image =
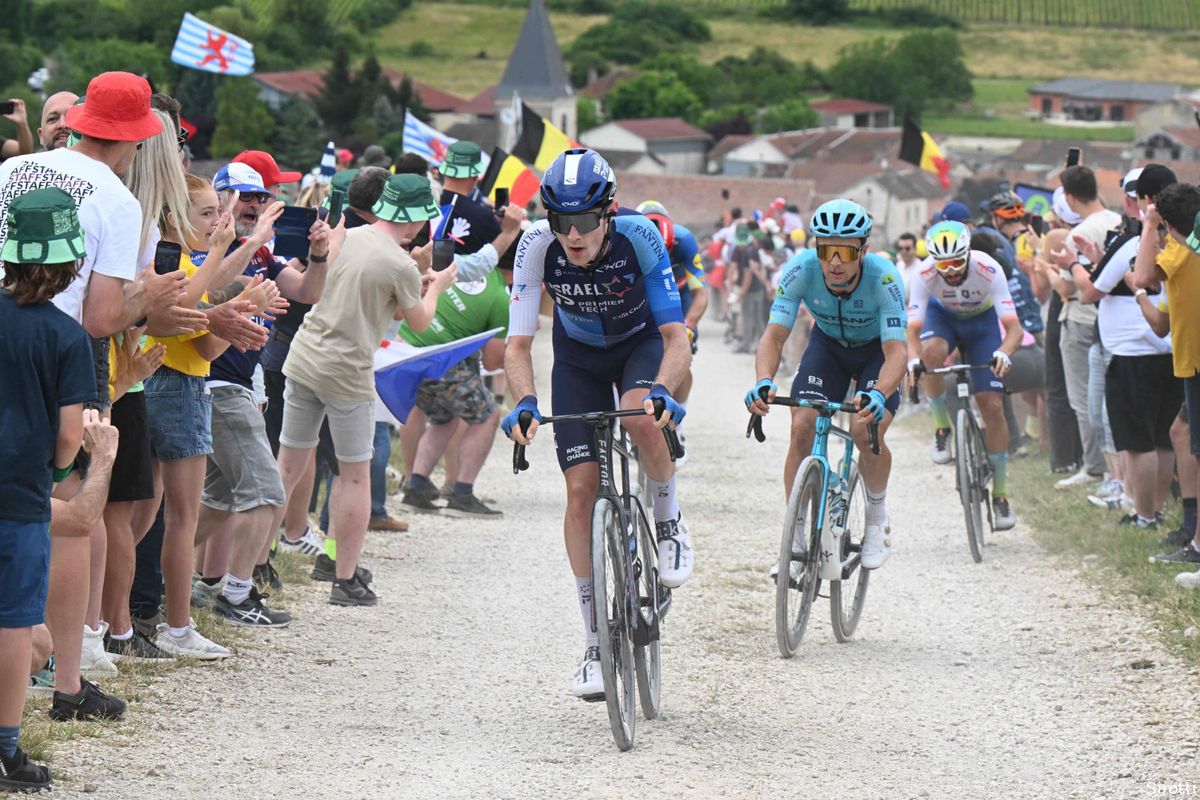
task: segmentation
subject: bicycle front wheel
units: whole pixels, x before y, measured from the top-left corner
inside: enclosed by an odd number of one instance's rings
[[[632,504],[637,535],[640,569],[638,577],[638,606],[641,617],[638,624],[648,627],[657,620],[661,635],[661,619],[658,611],[665,588],[659,583],[657,561],[657,544],[644,507],[641,492],[635,490]],[[659,714],[661,689],[661,654],[660,639],[656,638],[647,644],[634,646],[634,659],[638,691],[643,714],[647,720],[656,718]]]
[[[984,493],[981,474],[978,465],[981,458],[986,458],[982,438],[971,415],[969,406],[958,411],[955,429],[958,487],[966,523],[968,544],[972,558],[977,564],[983,560],[984,537],[983,514],[982,508]]]
[[[830,583],[830,606],[832,627],[836,640],[843,643],[849,640],[857,626],[863,609],[871,571],[862,568],[858,562],[865,530],[866,491],[856,463],[852,467],[847,497],[847,510],[845,528],[842,536],[840,560],[844,564],[842,580]]]
[[[823,491],[823,466],[818,460],[808,460],[797,473],[788,507],[781,544],[778,565],[776,603],[776,628],[778,648],[782,657],[789,658],[793,656],[800,644],[820,583],[818,571],[821,537],[820,507]]]
[[[630,556],[619,510],[612,500],[600,497],[594,506],[591,539],[592,549],[593,597],[607,710],[614,739],[619,749],[625,751],[633,746],[635,723],[634,674],[630,615],[631,597],[636,604],[636,587],[633,583]]]

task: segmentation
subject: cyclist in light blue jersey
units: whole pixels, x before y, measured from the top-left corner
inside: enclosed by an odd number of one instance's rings
[[[786,263],[767,327],[757,347],[756,366],[758,381],[745,397],[746,406],[753,414],[766,415],[770,409],[759,394],[765,388],[770,399],[778,391],[773,379],[802,301],[816,323],[791,387],[791,397],[843,402],[854,378],[860,411],[850,427],[861,456],[860,468],[867,494],[866,523],[861,558],[862,567],[875,570],[889,557],[891,545],[885,499],[892,458],[884,436],[899,405],[899,385],[906,371],[906,316],[903,281],[899,272],[889,260],[866,252],[872,225],[871,217],[863,207],[849,200],[834,200],[821,205],[809,223],[817,247],[800,252]],[[790,444],[784,472],[785,495],[789,492],[800,464],[811,451],[817,414],[814,409],[793,409]],[[878,422],[880,454],[872,454],[868,445],[866,424]]]

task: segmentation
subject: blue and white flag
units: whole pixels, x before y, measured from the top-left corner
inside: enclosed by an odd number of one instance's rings
[[[215,27],[191,14],[185,12],[171,55],[171,61],[182,66],[197,70],[232,76],[245,76],[253,73],[255,61],[252,44],[247,41]]]
[[[400,340],[387,341],[377,350],[374,358],[375,382],[378,397],[386,409],[401,423],[405,422],[415,402],[418,390],[423,381],[440,379],[451,367],[479,350],[502,329],[495,328],[485,332],[440,345],[417,347]]]
[[[329,141],[322,156],[319,167],[320,171],[319,175],[318,182],[322,184],[329,184],[336,171],[336,151],[334,141]]]
[[[418,119],[410,110],[406,109],[403,136],[403,152],[415,153],[423,158],[433,166],[438,166],[444,161],[448,148],[458,140],[440,132]]]

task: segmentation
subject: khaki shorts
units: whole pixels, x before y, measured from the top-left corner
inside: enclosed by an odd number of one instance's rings
[[[279,439],[281,445],[296,449],[315,449],[319,442],[322,422],[327,418],[337,460],[348,463],[368,461],[372,458],[375,429],[375,400],[354,400],[320,395],[303,383],[289,377],[284,390],[284,405],[282,427]]]
[[[280,474],[267,439],[264,418],[255,402],[251,390],[237,385],[210,387],[212,402],[212,453],[208,456],[202,502],[205,506],[226,512],[242,512],[266,505],[284,506],[286,498]]]

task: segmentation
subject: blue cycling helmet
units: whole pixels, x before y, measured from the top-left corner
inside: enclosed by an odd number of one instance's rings
[[[873,222],[868,212],[860,204],[844,199],[836,199],[820,205],[811,218],[810,225],[813,236],[824,238],[868,238],[872,230]]]
[[[583,148],[573,148],[565,151],[555,159],[545,172],[542,180],[540,193],[543,204],[548,212],[575,213],[599,207],[607,207],[615,197],[616,185],[615,175],[606,160],[595,151]]]

